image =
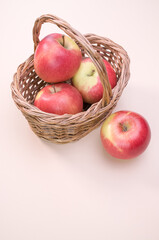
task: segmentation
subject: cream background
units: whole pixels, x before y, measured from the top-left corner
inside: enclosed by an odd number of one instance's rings
[[[6,0],[0,3],[0,57],[1,79],[0,107],[1,111],[0,124],[1,133],[0,144],[0,240],[53,240],[159,240],[159,164],[158,149],[159,129],[158,125],[159,111],[158,105],[159,101],[159,79],[158,75],[159,63],[159,30],[158,26],[159,20],[159,0],[136,0],[132,1],[122,0],[75,1],[71,0],[63,1],[34,1]],[[44,13],[51,13],[63,18],[82,33],[90,32],[108,37],[125,48],[130,56],[131,62],[130,68],[131,72],[130,80],[115,110],[131,110],[142,114],[149,122],[152,133],[152,137],[149,147],[142,155],[130,161],[121,161],[111,158],[104,150],[101,144],[99,135],[100,127],[78,142],[62,145],[53,144],[42,141],[32,132],[21,112],[17,109],[11,97],[10,85],[13,75],[18,65],[24,61],[33,53],[32,30],[35,19]],[[53,31],[60,31],[50,24],[45,24],[42,29],[41,37]]]

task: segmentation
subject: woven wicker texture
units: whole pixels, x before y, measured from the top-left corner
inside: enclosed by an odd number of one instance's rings
[[[24,115],[35,134],[42,138],[52,142],[61,143],[66,143],[78,140],[96,128],[110,115],[117,103],[129,79],[130,74],[129,67],[130,60],[126,52],[122,47],[105,37],[98,36],[94,34],[89,34],[83,35],[73,28],[65,21],[53,15],[43,15],[35,21],[33,31],[34,51],[39,43],[39,37],[42,24],[49,22],[55,24],[69,36],[74,39],[81,49],[83,56],[87,56],[91,58],[96,67],[104,89],[103,98],[97,103],[90,105],[85,104],[82,112],[73,115],[69,114],[59,115],[47,113],[40,110],[33,105],[34,100],[36,95],[40,89],[41,89],[48,84],[40,79],[35,72],[33,60],[34,60],[34,54],[30,56],[27,60],[18,67],[17,71],[14,75],[11,85],[12,95],[14,102]],[[109,83],[106,70],[102,58],[103,58],[110,62],[114,70],[115,70],[118,82],[114,89],[112,91]]]

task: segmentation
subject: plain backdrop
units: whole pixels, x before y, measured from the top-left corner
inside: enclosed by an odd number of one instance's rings
[[[88,1],[84,0],[79,1],[71,0],[64,1],[18,0],[6,0],[0,2],[0,85],[0,201],[0,240],[7,240],[115,240],[159,240],[159,158],[158,154],[159,142],[159,129],[158,125],[159,111],[159,77],[158,73],[159,65],[159,0],[153,0],[97,0]],[[25,61],[33,52],[32,29],[35,19],[41,15],[47,13],[54,14],[64,19],[82,33],[94,33],[111,39],[122,46],[127,51],[131,61],[130,67],[131,75],[129,82],[122,95],[114,112],[118,110],[128,110],[137,112],[144,116],[150,124],[152,135],[150,144],[146,151],[138,157],[129,161],[122,161],[109,156],[102,147],[100,140],[100,127],[93,131],[87,136],[76,142],[63,145],[55,144],[41,140],[33,133],[24,117],[12,101],[10,86],[13,76],[19,64]],[[40,38],[52,32],[59,32],[58,28],[50,24],[46,24],[42,26]]]

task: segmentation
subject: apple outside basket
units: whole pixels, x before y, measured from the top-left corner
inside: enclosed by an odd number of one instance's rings
[[[58,115],[44,112],[37,108],[33,105],[36,95],[47,83],[40,79],[34,69],[34,54],[29,57],[24,63],[20,64],[14,76],[11,84],[12,96],[16,105],[21,111],[27,120],[33,131],[39,137],[52,142],[59,143],[66,143],[75,141],[80,139],[96,128],[110,115],[117,103],[130,77],[129,65],[130,61],[126,51],[122,47],[105,37],[98,36],[94,34],[87,34],[83,35],[73,28],[65,21],[56,16],[47,14],[36,19],[33,29],[34,52],[39,42],[39,37],[42,24],[49,22],[55,24],[70,37],[73,38],[80,48],[83,56],[90,57],[96,67],[104,89],[103,98],[98,102],[85,107],[82,112],[75,114],[70,114]],[[117,84],[113,90],[111,88],[109,83],[105,66],[102,60],[102,58],[106,59],[112,66],[116,73],[117,79]]]

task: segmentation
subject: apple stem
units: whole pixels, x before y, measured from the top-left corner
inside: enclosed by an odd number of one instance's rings
[[[121,123],[119,123],[119,124],[124,132],[126,132],[128,130],[127,126]]]
[[[55,93],[56,93],[56,89],[54,85],[52,85]]]
[[[66,36],[62,35],[63,43],[62,45],[64,46],[65,44],[65,37]]]
[[[90,74],[87,74],[87,76],[92,76],[94,74],[95,70],[93,69]]]

